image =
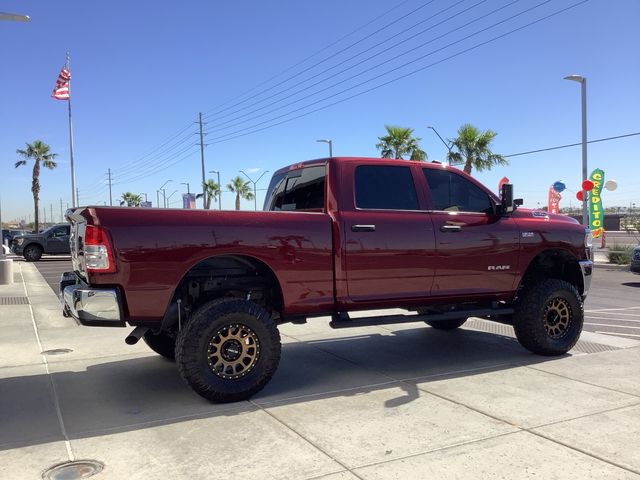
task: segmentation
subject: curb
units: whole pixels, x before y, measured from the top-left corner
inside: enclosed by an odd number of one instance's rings
[[[615,270],[620,271],[629,271],[630,265],[621,265],[609,263],[594,263],[594,268],[603,269]]]

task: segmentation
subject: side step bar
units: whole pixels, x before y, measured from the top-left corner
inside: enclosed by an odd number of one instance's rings
[[[351,319],[347,313],[342,312],[332,315],[332,319],[329,324],[331,328],[337,329],[358,327],[401,324],[419,322],[428,320],[433,321],[445,320],[466,317],[478,317],[482,318],[492,316],[500,316],[509,315],[514,313],[514,308],[508,308],[492,309],[463,310],[438,314],[414,315],[392,315]]]

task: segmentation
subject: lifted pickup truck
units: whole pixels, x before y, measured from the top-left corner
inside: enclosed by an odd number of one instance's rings
[[[560,355],[573,348],[583,326],[583,301],[589,289],[592,271],[590,232],[569,217],[516,208],[511,185],[504,186],[501,199],[463,172],[439,164],[368,158],[332,158],[304,162],[276,171],[267,190],[264,212],[83,207],[66,213],[71,225],[71,251],[74,271],[63,274],[60,286],[64,312],[84,325],[136,327],[125,340],[132,345],[142,338],[156,353],[175,360],[185,382],[199,394],[212,401],[225,402],[246,399],[264,387],[276,371],[282,350],[277,325],[287,322],[303,323],[314,317],[331,315],[334,329],[388,323],[384,316],[350,320],[348,311],[397,307],[416,311],[392,322],[425,322],[435,329],[454,330],[472,316],[512,324],[522,346],[539,355]]]

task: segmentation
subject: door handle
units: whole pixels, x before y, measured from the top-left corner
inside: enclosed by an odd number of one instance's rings
[[[460,232],[462,229],[463,228],[459,225],[443,225],[440,227],[440,231],[445,232]]]
[[[354,232],[371,232],[375,231],[376,226],[374,225],[352,225],[350,229]]]

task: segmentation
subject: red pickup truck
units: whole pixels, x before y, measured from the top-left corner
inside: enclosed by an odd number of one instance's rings
[[[71,252],[74,271],[63,274],[60,287],[64,313],[86,326],[135,326],[125,341],[133,345],[142,337],[155,352],[175,360],[185,382],[206,399],[222,402],[246,399],[266,385],[278,367],[281,349],[278,325],[287,322],[304,323],[313,317],[332,315],[332,328],[424,321],[435,329],[454,330],[472,316],[512,324],[522,346],[539,355],[559,355],[571,349],[579,338],[583,323],[583,301],[589,289],[592,271],[590,232],[569,217],[516,208],[511,184],[503,187],[501,199],[461,171],[440,164],[371,158],[332,158],[303,162],[279,170],[272,177],[262,212],[83,207],[66,213],[71,225]],[[397,308],[411,310],[404,316],[349,319],[348,311]]]

